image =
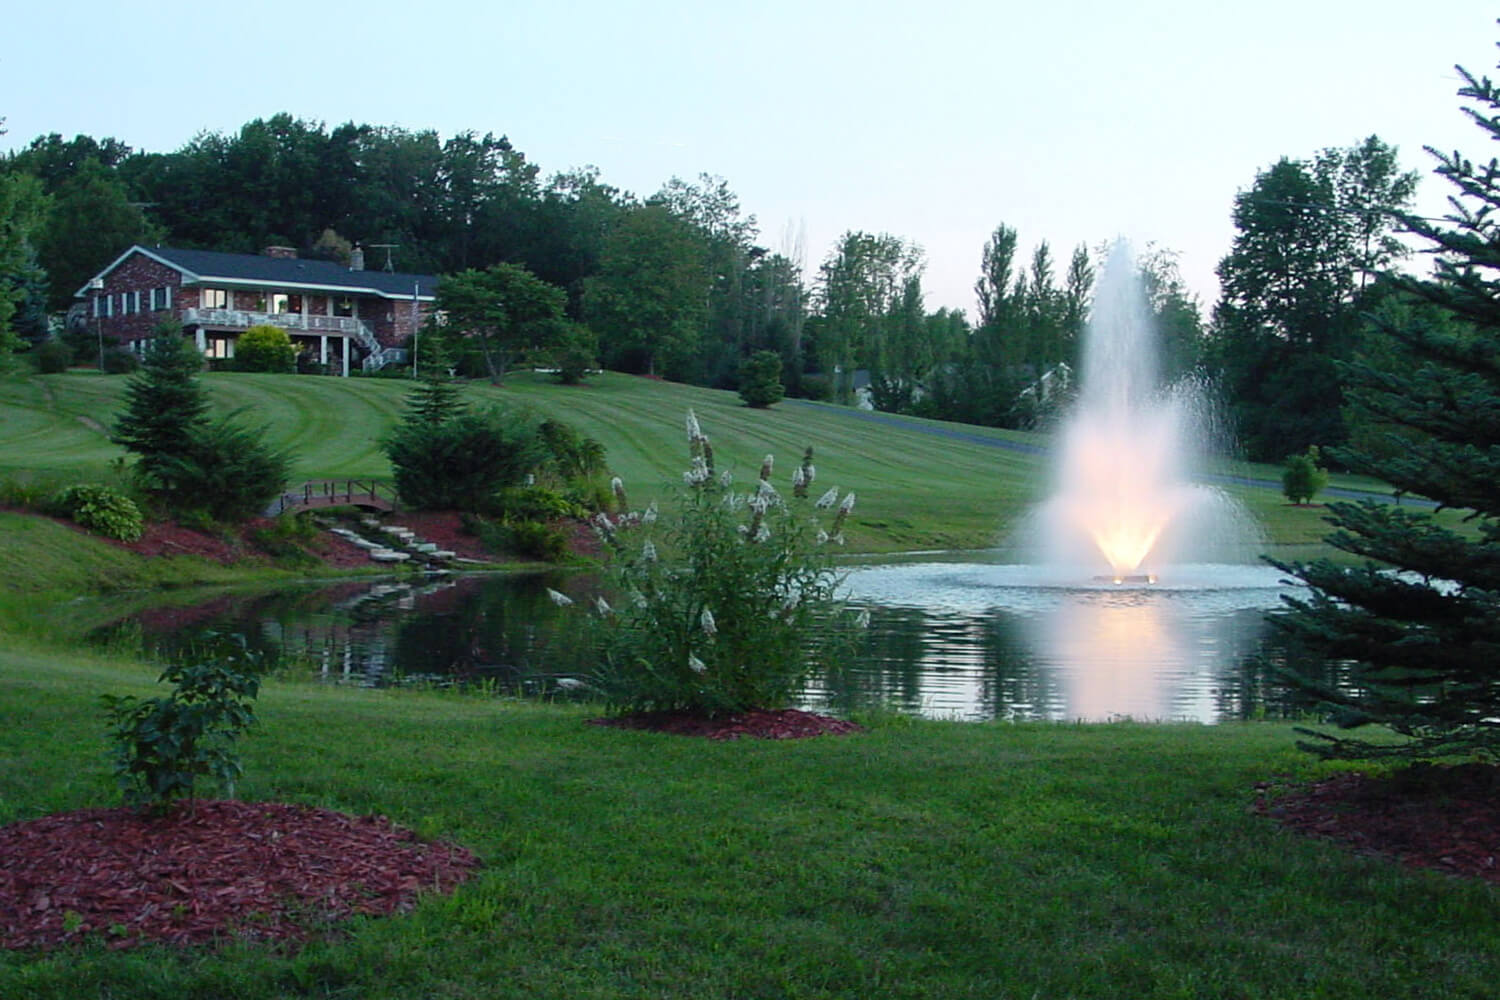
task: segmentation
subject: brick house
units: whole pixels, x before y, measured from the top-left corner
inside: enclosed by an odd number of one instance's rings
[[[370,370],[408,358],[402,346],[433,309],[437,276],[363,270],[363,254],[356,248],[350,267],[331,261],[300,259],[293,248],[269,247],[260,255],[134,245],[75,293],[92,332],[135,349],[151,338],[162,319],[174,316],[208,359],[232,359],[236,338],[253,325],[272,325],[285,328],[301,356],[347,376],[352,364]]]

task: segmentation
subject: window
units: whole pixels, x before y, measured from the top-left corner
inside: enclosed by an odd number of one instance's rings
[[[211,359],[229,359],[234,357],[233,340],[229,338],[209,337],[206,343],[206,356]]]
[[[150,289],[150,308],[153,312],[171,309],[171,286]]]
[[[206,309],[229,309],[228,291],[224,289],[204,288],[200,294],[200,307]]]
[[[137,313],[142,312],[142,293],[139,289],[132,293],[132,312]]]
[[[300,314],[302,310],[302,296],[283,293],[271,293],[269,297],[269,312],[276,314]]]
[[[95,319],[101,317],[103,313],[103,305],[104,297],[100,296],[95,296],[92,300],[92,315]]]

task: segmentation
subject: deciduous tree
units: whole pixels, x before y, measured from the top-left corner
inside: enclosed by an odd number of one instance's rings
[[[566,303],[566,292],[542,281],[521,266],[498,263],[483,271],[469,270],[445,277],[438,287],[437,308],[447,314],[449,327],[479,338],[492,384],[499,385],[514,358],[524,351],[545,348],[555,333]]]

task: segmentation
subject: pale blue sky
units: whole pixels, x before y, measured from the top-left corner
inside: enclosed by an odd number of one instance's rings
[[[63,0],[10,11],[0,61],[0,114],[8,118],[4,149],[49,132],[115,137],[140,150],[172,151],[200,131],[233,131],[250,119],[285,111],[308,119],[506,134],[545,174],[593,163],[608,183],[647,196],[672,176],[722,175],[761,225],[761,243],[779,251],[800,230],[811,272],[845,229],[887,232],[916,241],[927,251],[927,305],[973,309],[973,286],[984,241],[999,222],[1018,228],[1023,253],[1045,238],[1059,257],[1120,235],[1178,250],[1184,275],[1207,309],[1218,294],[1213,269],[1230,245],[1232,198],[1277,158],[1354,144],[1371,132],[1400,147],[1403,164],[1424,174],[1419,207],[1439,214],[1447,193],[1431,174],[1423,144],[1492,156],[1457,108],[1455,63],[1494,76],[1500,8],[1473,0],[1260,0],[1254,3],[1064,0],[1042,3],[777,1],[742,4],[514,0],[505,3],[273,2],[228,4],[159,0],[149,4]]]

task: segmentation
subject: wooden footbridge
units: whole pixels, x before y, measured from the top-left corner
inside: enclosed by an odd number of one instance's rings
[[[338,506],[353,506],[368,510],[390,511],[395,509],[395,490],[393,484],[376,480],[309,480],[296,489],[283,492],[271,505],[267,512],[267,516],[276,516],[291,511]]]

